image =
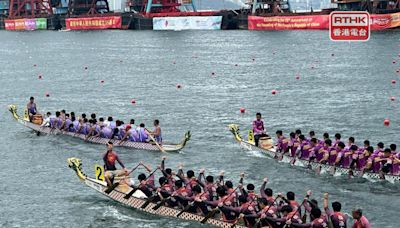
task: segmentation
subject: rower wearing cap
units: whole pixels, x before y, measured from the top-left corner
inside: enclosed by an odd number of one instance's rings
[[[129,123],[127,126],[126,124],[125,130],[125,134],[123,138],[121,139],[121,143],[126,140],[128,139],[130,141],[134,142],[138,142],[139,140],[139,136],[137,131],[135,130],[137,129],[132,128],[132,127]]]
[[[103,157],[105,174],[104,176],[108,186],[112,186],[112,180],[117,176],[121,176],[128,175],[128,172],[124,165],[119,158],[118,154],[114,151],[113,150],[113,146],[112,142],[108,142],[107,147],[107,151],[101,156]],[[118,162],[122,168],[122,170],[117,170],[115,165],[115,161],[119,161]]]

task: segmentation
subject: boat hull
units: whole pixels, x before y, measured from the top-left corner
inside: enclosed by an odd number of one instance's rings
[[[34,124],[30,122],[25,119],[19,117],[16,111],[16,105],[10,105],[9,110],[12,114],[15,120],[26,127],[38,132],[46,134],[59,135],[66,135],[74,138],[78,138],[88,142],[106,145],[109,141],[113,142],[114,146],[118,146],[130,148],[134,149],[154,151],[161,151],[157,146],[150,143],[134,142],[129,141],[125,141],[121,142],[120,140],[103,138],[99,137],[92,137],[86,138],[86,135],[74,133],[63,131],[56,129],[52,129],[48,127],[41,127],[40,125]],[[167,152],[176,152],[184,148],[186,144],[191,138],[190,132],[187,132],[184,138],[181,143],[177,144],[168,144],[166,143],[162,145],[163,149]]]
[[[87,177],[81,170],[81,163],[80,159],[74,158],[69,158],[68,161],[69,167],[75,171],[77,175],[84,183],[84,184],[111,199],[132,208],[152,214],[160,216],[171,217],[177,218],[177,215],[181,212],[180,210],[163,206],[159,207],[157,210],[153,210],[153,207],[157,205],[154,203],[150,203],[144,208],[140,207],[146,203],[146,198],[140,198],[136,195],[144,195],[139,189],[128,199],[123,198],[133,189],[131,187],[124,192],[120,191],[118,187],[109,194],[105,193],[107,189],[106,183],[92,178]],[[203,220],[205,216],[184,212],[179,216],[179,220],[180,219],[199,222]],[[211,218],[207,220],[206,224],[211,225],[218,227],[227,228],[232,227],[232,223],[228,223],[221,220]],[[245,228],[239,225],[235,225],[235,227],[241,228]]]
[[[268,158],[277,160],[284,163],[288,163],[294,166],[304,167],[312,170],[318,173],[327,173],[334,176],[346,175],[350,175],[356,177],[362,177],[371,180],[386,180],[392,183],[399,182],[400,180],[400,175],[395,175],[385,174],[384,176],[378,173],[374,173],[368,172],[363,173],[362,171],[328,165],[297,158],[294,158],[286,154],[276,152],[275,148],[268,149],[268,150],[260,148],[242,139],[239,133],[239,129],[238,125],[232,124],[228,126],[234,136],[236,141],[240,144],[241,148],[251,151],[257,151],[265,154]]]

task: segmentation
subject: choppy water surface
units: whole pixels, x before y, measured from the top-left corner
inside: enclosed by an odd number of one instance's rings
[[[0,101],[0,135],[2,146],[0,163],[1,169],[0,226],[7,227],[187,227],[200,225],[168,218],[160,218],[132,210],[105,198],[81,184],[72,171],[67,168],[66,159],[75,155],[83,160],[85,172],[92,175],[94,162],[101,162],[100,152],[104,151],[104,146],[89,144],[70,138],[51,136],[38,136],[13,121],[6,108],[8,104],[25,105],[29,96],[36,96],[40,110],[63,110],[79,112],[95,112],[102,116],[110,115],[126,120],[132,118],[150,125],[155,117],[161,120],[165,140],[179,141],[187,129],[192,131],[192,140],[180,154],[169,154],[167,165],[174,168],[180,163],[195,170],[205,168],[215,175],[222,169],[235,183],[241,170],[249,174],[246,182],[260,183],[265,176],[270,178],[270,186],[276,191],[294,191],[301,199],[307,189],[313,189],[316,199],[321,199],[323,192],[330,192],[332,200],[342,201],[345,212],[359,205],[375,227],[398,227],[397,219],[400,202],[399,184],[372,182],[363,179],[349,180],[344,177],[319,176],[300,168],[291,168],[285,164],[279,164],[257,153],[242,151],[234,141],[227,128],[228,123],[239,123],[243,129],[249,128],[255,112],[262,112],[271,134],[280,128],[286,132],[299,128],[306,132],[313,129],[320,135],[327,130],[332,134],[340,131],[345,138],[353,135],[358,143],[368,138],[375,144],[379,141],[399,143],[399,101],[390,101],[389,96],[400,98],[398,84],[391,84],[391,80],[400,78],[395,69],[400,68],[399,29],[372,34],[371,40],[366,43],[335,43],[330,41],[326,31],[251,32],[245,31],[190,32],[114,31],[88,32],[0,32],[0,82],[1,86]],[[142,160],[156,167],[162,155],[158,152],[137,151],[117,149],[127,166],[132,167]],[[392,120],[389,127],[382,126],[385,118]],[[246,114],[239,114],[239,107],[246,107]],[[133,106],[130,99],[134,99],[138,102]],[[273,89],[279,92],[275,95],[270,94]],[[295,79],[296,74],[300,74],[300,80]],[[37,80],[40,73],[44,79]],[[181,90],[175,87],[181,83]],[[43,95],[50,93],[48,99]]]

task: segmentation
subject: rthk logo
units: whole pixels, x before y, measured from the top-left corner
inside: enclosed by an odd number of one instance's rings
[[[370,37],[370,17],[368,12],[347,11],[349,12],[343,11],[345,12],[332,12],[330,15],[330,27],[329,25],[330,32],[330,36],[331,40],[336,41],[368,41]]]

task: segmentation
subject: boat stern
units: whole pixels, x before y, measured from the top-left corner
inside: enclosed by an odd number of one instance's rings
[[[77,176],[83,181],[87,178],[86,174],[82,172],[82,164],[81,159],[80,159],[73,157],[72,158],[68,158],[67,160],[69,168],[70,168],[75,171]]]

